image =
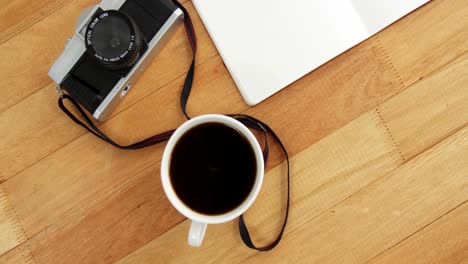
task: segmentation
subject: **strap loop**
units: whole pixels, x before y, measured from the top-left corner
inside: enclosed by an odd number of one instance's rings
[[[155,135],[139,142],[129,145],[121,145],[117,143],[111,139],[102,131],[94,124],[81,107],[71,96],[67,94],[63,94],[58,100],[58,104],[61,110],[71,119],[77,124],[84,128],[95,136],[118,148],[123,149],[139,149],[154,145],[168,140],[171,136],[175,130],[171,130],[160,134]],[[73,105],[75,109],[77,109],[81,116],[86,122],[86,124],[80,120],[70,112],[64,104],[64,100],[70,101]]]
[[[235,115],[228,115],[234,118],[241,122],[248,127],[263,131],[265,136],[265,144],[263,153],[265,162],[265,167],[268,158],[268,154],[269,150],[268,143],[266,135],[268,134],[273,137],[276,142],[281,148],[285,157],[287,165],[287,195],[286,208],[283,223],[280,231],[277,237],[273,242],[268,245],[260,247],[255,246],[252,240],[243,216],[242,214],[239,218],[239,229],[240,235],[245,245],[250,248],[259,251],[267,251],[271,250],[277,246],[281,240],[285,230],[287,223],[289,214],[290,202],[290,166],[289,157],[286,149],[284,145],[278,136],[268,125],[257,119],[251,116],[241,114]]]

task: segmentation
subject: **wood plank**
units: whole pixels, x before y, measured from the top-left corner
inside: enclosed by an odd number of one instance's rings
[[[466,202],[451,212],[436,221],[419,232],[410,237],[371,261],[371,263],[439,263],[468,263],[468,203]]]
[[[304,225],[358,190],[392,170],[398,167],[401,163],[399,155],[376,112],[371,111],[298,154],[291,160],[292,168],[292,179],[291,183],[292,197],[292,205],[289,225],[287,230],[288,234]],[[208,229],[205,241],[200,249],[190,248],[186,243],[189,221],[184,222],[125,258],[120,263],[174,263],[178,262],[203,263],[216,263],[221,262],[238,263],[253,252],[242,245],[235,224],[231,223],[219,225],[212,225]],[[284,165],[280,165],[266,174],[264,184],[259,197],[247,214],[250,230],[254,235],[255,242],[261,244],[271,241],[281,224],[281,215],[284,209],[281,205],[284,201],[285,174]]]
[[[5,264],[33,264],[35,263],[26,246],[22,245],[20,245],[11,250],[5,254],[1,255],[0,256],[0,263]]]
[[[27,243],[37,263],[113,263],[157,237],[170,228],[167,223],[177,224],[184,219],[182,215],[178,214],[168,202],[161,190],[159,175],[159,165],[155,165],[134,177],[134,184],[128,186],[107,203],[95,209],[75,226],[50,232],[46,236],[40,235]],[[85,244],[81,241],[90,241]]]
[[[0,114],[0,130],[4,134],[0,141],[0,149],[4,150],[0,155],[0,182],[4,181],[78,137],[84,134],[84,130],[80,129],[70,122],[68,118],[60,111],[56,104],[57,96],[54,90],[55,84],[49,84]],[[136,87],[132,90],[114,113],[113,116],[129,107],[174,79],[181,76],[188,68],[191,59],[189,44],[182,26],[173,38],[163,50],[153,64],[149,67]],[[209,59],[216,51],[198,17],[195,15],[193,19],[201,42],[199,46],[198,63],[202,63]],[[46,75],[46,69],[39,70],[33,67],[37,74]],[[62,11],[65,13],[57,17],[71,16],[70,11]],[[190,2],[187,7],[190,13],[195,13]],[[18,83],[18,78],[7,77],[12,81]],[[153,115],[158,112],[143,110]],[[15,89],[25,89],[27,88],[15,86]],[[49,19],[45,19],[43,23],[50,23]],[[209,80],[214,80],[210,76],[204,76]],[[148,109],[152,109],[152,105],[147,105]],[[170,89],[178,89],[172,85]],[[28,75],[36,74],[29,71]],[[77,7],[70,7],[71,11]],[[177,60],[173,58],[177,53]],[[219,96],[231,95],[230,93]],[[36,49],[35,52],[43,52]],[[33,63],[41,63],[39,60]],[[30,82],[36,82],[34,78]],[[218,83],[224,86],[225,83]],[[160,113],[165,113],[163,109]],[[151,131],[155,131],[153,126]],[[49,142],[45,146],[44,142]],[[17,62],[21,64],[26,62]]]
[[[56,0],[34,1],[21,0],[9,1],[4,0],[0,2],[0,44],[6,41],[36,22],[42,19],[72,0]]]
[[[397,96],[389,100],[379,107],[380,112],[402,153],[406,160],[416,155],[468,124],[468,76],[466,73],[468,69],[468,52],[463,55],[440,70],[417,83],[412,87],[402,92],[401,96]]]
[[[73,142],[20,174],[3,183],[2,186],[9,197],[11,204],[15,207],[18,217],[29,237],[46,228],[70,221],[75,222],[85,217],[94,206],[110,199],[123,188],[132,183],[133,177],[152,164],[159,160],[164,146],[162,145],[138,151],[123,151],[108,147],[104,142],[93,140],[91,136],[87,135]]]
[[[47,74],[50,67],[62,52],[67,38],[71,36],[73,32],[76,18],[84,8],[96,0],[80,0],[71,2],[49,16],[35,24],[8,41],[0,45],[0,57],[8,58],[15,54],[15,60],[3,60],[0,66],[0,87],[3,87],[5,95],[0,100],[0,112],[14,105],[21,100],[42,88],[53,82]],[[178,31],[152,65],[147,70],[142,78],[149,85],[145,85],[140,81],[138,86],[147,88],[133,89],[128,95],[123,104],[130,105],[181,75],[188,70],[191,59],[191,50],[183,26]],[[197,33],[200,40],[198,56],[198,63],[202,62],[217,53],[193,7],[192,2],[186,3],[188,11],[192,14]]]
[[[30,165],[53,152],[85,132],[80,127],[71,125],[64,115],[59,109],[56,103],[57,95],[53,90],[54,85],[48,85],[46,89],[42,89],[4,112],[0,114],[0,131],[2,131],[2,136],[0,139],[0,148],[2,151],[0,154],[0,183],[8,179]]]
[[[378,34],[378,38],[381,42],[386,53],[398,74],[402,82],[407,86],[425,77],[429,74],[458,57],[468,50],[468,20],[466,15],[468,12],[468,0],[453,0],[449,1],[437,0],[433,0],[427,4],[385,30]]]
[[[2,188],[0,187],[0,242],[0,255],[4,254],[26,240],[26,237],[12,207],[11,207],[6,195]]]

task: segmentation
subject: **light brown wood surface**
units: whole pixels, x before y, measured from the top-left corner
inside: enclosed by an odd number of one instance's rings
[[[283,240],[273,252],[258,253],[245,247],[239,237],[236,222],[209,226],[202,248],[192,249],[185,243],[190,222],[173,209],[164,195],[159,178],[160,161],[164,144],[137,151],[122,151],[105,144],[72,123],[57,107],[55,86],[47,75],[48,69],[62,51],[80,11],[95,0],[0,1],[0,131],[0,263],[312,263],[468,263],[468,53],[468,0],[434,0],[362,43],[331,61],[255,107],[249,107],[243,101],[190,1],[183,1],[193,18],[199,41],[195,83],[187,109],[193,115],[212,113],[245,113],[256,116],[272,126],[287,146],[291,159],[291,215]],[[182,26],[107,122],[99,125],[111,136],[124,144],[179,126],[184,120],[179,105],[179,94],[190,60],[190,47]],[[246,215],[255,244],[264,244],[273,239],[281,224],[285,190],[285,166],[277,147],[273,147],[261,193]]]

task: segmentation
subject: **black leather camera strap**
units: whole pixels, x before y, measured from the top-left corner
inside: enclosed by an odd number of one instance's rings
[[[243,114],[235,114],[231,115],[227,115],[239,121],[248,127],[262,132],[264,136],[264,142],[263,155],[266,167],[269,154],[268,135],[281,147],[287,163],[287,200],[283,224],[281,229],[277,237],[273,242],[266,246],[260,247],[255,246],[251,238],[243,216],[242,214],[239,219],[239,227],[240,235],[243,241],[249,248],[260,251],[267,251],[273,249],[280,241],[286,227],[289,213],[290,195],[290,165],[287,151],[280,139],[268,125],[253,117]],[[61,110],[71,119],[76,123],[97,137],[114,146],[121,149],[139,149],[154,145],[168,140],[175,130],[165,132],[155,135],[143,140],[130,145],[122,145],[114,141],[95,125],[75,99],[67,94],[61,94],[58,104]],[[185,7],[175,0],[172,1],[183,11],[185,19],[184,22],[186,30],[191,46],[193,53],[193,58],[182,89],[180,100],[181,109],[186,118],[190,119],[186,107],[190,94],[194,77],[195,65],[195,59],[197,48],[197,41],[196,36],[190,16]],[[76,117],[67,107],[64,103],[65,100],[69,100],[76,110],[77,110],[84,121]]]
[[[239,216],[239,229],[240,235],[245,245],[250,248],[255,250],[262,251],[268,251],[276,247],[280,242],[286,227],[289,214],[290,202],[290,163],[288,154],[286,149],[284,145],[277,134],[266,124],[259,120],[251,116],[243,114],[236,114],[234,115],[227,115],[239,121],[248,127],[257,130],[263,131],[265,140],[263,154],[265,165],[266,166],[268,158],[269,150],[268,142],[267,138],[267,134],[271,136],[274,140],[281,148],[283,152],[286,161],[287,169],[287,190],[286,205],[283,223],[280,231],[276,238],[273,242],[266,246],[259,247],[255,246],[252,240],[244,219],[244,215]]]

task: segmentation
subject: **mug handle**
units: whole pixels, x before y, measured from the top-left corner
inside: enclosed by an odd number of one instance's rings
[[[202,243],[207,227],[207,224],[194,221],[192,221],[188,237],[188,244],[193,247],[199,247]]]

